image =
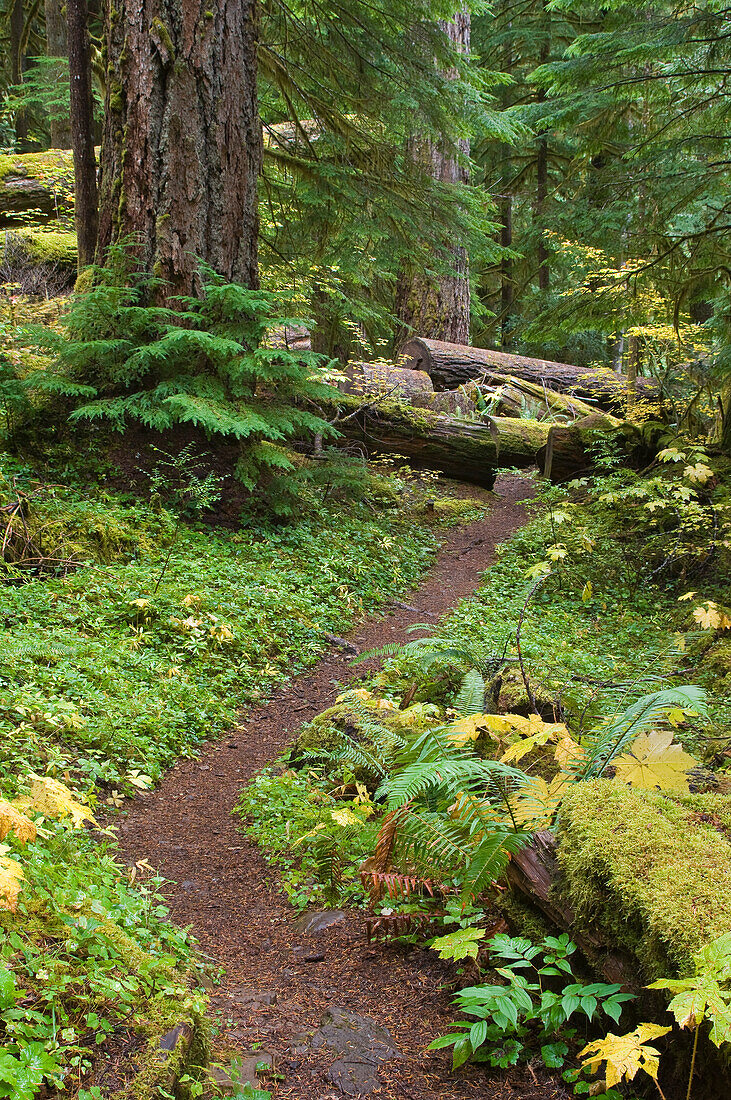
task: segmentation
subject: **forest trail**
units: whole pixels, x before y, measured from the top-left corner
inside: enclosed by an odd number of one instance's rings
[[[168,880],[164,889],[174,921],[192,930],[212,964],[225,967],[224,983],[212,993],[213,1009],[221,1014],[223,1043],[250,1057],[250,1065],[270,1054],[286,1079],[273,1089],[280,1100],[335,1100],[341,1093],[331,1074],[337,1056],[332,1049],[302,1050],[295,1040],[316,1029],[327,1009],[335,1005],[388,1029],[399,1055],[380,1065],[374,1096],[390,1100],[449,1100],[467,1096],[489,1096],[497,1100],[543,1100],[568,1094],[529,1067],[487,1077],[480,1069],[452,1079],[447,1055],[425,1053],[426,1046],[449,1022],[449,996],[439,988],[446,971],[429,950],[367,944],[362,914],[350,913],[321,933],[303,934],[297,913],[278,888],[276,871],[268,867],[256,846],[240,833],[231,812],[242,786],[286,747],[302,724],[326,709],[361,666],[351,672],[351,655],[340,648],[282,688],[267,704],[244,712],[240,724],[221,740],[204,747],[199,759],[179,762],[156,791],[140,795],[118,820],[121,853],[131,864],[145,859]],[[435,621],[475,589],[481,573],[494,561],[494,548],[527,521],[523,501],[533,494],[530,480],[506,475],[496,485],[497,496],[486,518],[451,531],[423,584],[385,614],[361,623],[349,639],[360,651],[407,639],[411,624]]]

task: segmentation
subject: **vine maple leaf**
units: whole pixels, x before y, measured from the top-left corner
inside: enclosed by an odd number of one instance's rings
[[[593,1072],[597,1072],[600,1065],[606,1061],[606,1086],[608,1090],[623,1080],[633,1080],[640,1069],[656,1080],[659,1068],[660,1053],[656,1048],[648,1044],[645,1040],[657,1038],[668,1033],[672,1029],[648,1023],[642,1023],[634,1031],[623,1036],[619,1036],[609,1033],[604,1040],[597,1040],[587,1045],[579,1054],[579,1060]]]
[[[666,989],[676,994],[669,1004],[669,1008],[681,1028],[695,1028],[706,1018],[712,1023],[710,1037],[716,1046],[731,1041],[731,990],[728,985],[731,978],[731,933],[726,933],[701,949],[694,957],[696,973],[692,976],[678,979],[661,979],[647,987],[654,989]]]
[[[71,790],[62,783],[49,777],[43,777],[36,775],[31,775],[31,794],[27,804],[45,816],[51,818],[58,818],[71,817],[74,828],[79,828],[88,820],[94,825],[96,822],[89,808],[79,801]]]
[[[613,760],[616,780],[638,788],[649,790],[688,790],[687,772],[697,764],[695,758],[686,753],[679,745],[673,743],[673,733],[666,731],[651,731],[636,738],[629,752]]]
[[[13,833],[21,843],[35,840],[37,833],[36,827],[31,820],[22,813],[11,803],[4,799],[0,798],[0,840],[4,840],[9,833]]]
[[[5,856],[0,856],[0,908],[14,912],[17,908],[17,901],[21,888],[24,875],[22,868],[18,862]]]

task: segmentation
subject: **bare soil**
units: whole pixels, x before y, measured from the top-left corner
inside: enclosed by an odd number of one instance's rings
[[[168,880],[165,890],[175,922],[191,927],[206,956],[226,970],[223,982],[212,994],[213,1009],[219,1012],[224,1046],[247,1052],[257,1043],[272,1056],[286,1080],[266,1085],[281,1099],[333,1100],[340,1094],[325,1075],[335,1056],[327,1051],[293,1051],[296,1038],[315,1029],[328,1006],[336,1005],[371,1019],[389,1030],[402,1058],[383,1065],[375,1096],[385,1099],[444,1100],[475,1096],[506,1100],[548,1100],[569,1094],[536,1065],[498,1073],[474,1066],[452,1077],[446,1052],[427,1053],[427,1044],[446,1029],[450,1019],[449,991],[442,987],[447,973],[432,952],[399,944],[368,945],[362,915],[353,913],[316,936],[304,936],[296,930],[297,916],[256,846],[241,835],[231,812],[243,784],[285,749],[301,725],[331,705],[335,697],[364,668],[350,669],[351,655],[338,646],[311,671],[292,680],[266,704],[242,714],[240,723],[223,739],[204,747],[198,759],[177,764],[154,793],[140,794],[119,823],[121,854],[131,863],[145,859]],[[493,562],[495,547],[527,520],[523,500],[531,496],[531,481],[511,476],[500,479],[487,518],[452,531],[422,585],[382,616],[365,621],[348,639],[361,651],[408,638],[408,626],[441,617],[475,589],[483,571]]]

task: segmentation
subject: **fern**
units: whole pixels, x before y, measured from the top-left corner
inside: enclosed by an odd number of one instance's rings
[[[602,775],[616,757],[626,750],[639,735],[666,721],[668,712],[677,709],[694,711],[702,715],[707,712],[706,693],[702,688],[690,685],[670,688],[642,696],[620,713],[612,716],[604,723],[597,726],[583,741],[586,755],[579,768],[577,778],[584,779]]]
[[[465,717],[483,713],[485,708],[485,701],[486,685],[483,677],[477,669],[471,669],[464,677],[455,702],[455,709],[460,716]]]

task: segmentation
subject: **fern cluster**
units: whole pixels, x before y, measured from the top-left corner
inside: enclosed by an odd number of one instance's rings
[[[332,388],[317,377],[321,356],[266,344],[267,332],[292,321],[278,315],[275,295],[226,282],[209,268],[202,268],[201,296],[175,299],[176,309],[154,304],[155,280],[130,273],[128,255],[121,247],[106,267],[97,269],[90,289],[74,299],[64,319],[63,332],[36,334],[37,341],[54,355],[54,370],[34,374],[29,384],[74,399],[71,420],[105,421],[121,432],[133,421],[162,433],[181,425],[206,436],[209,441],[237,445],[236,477],[248,490],[261,492],[279,512],[292,511],[291,495],[298,464],[289,445],[294,441],[336,433],[318,412],[317,402],[332,397]]]

